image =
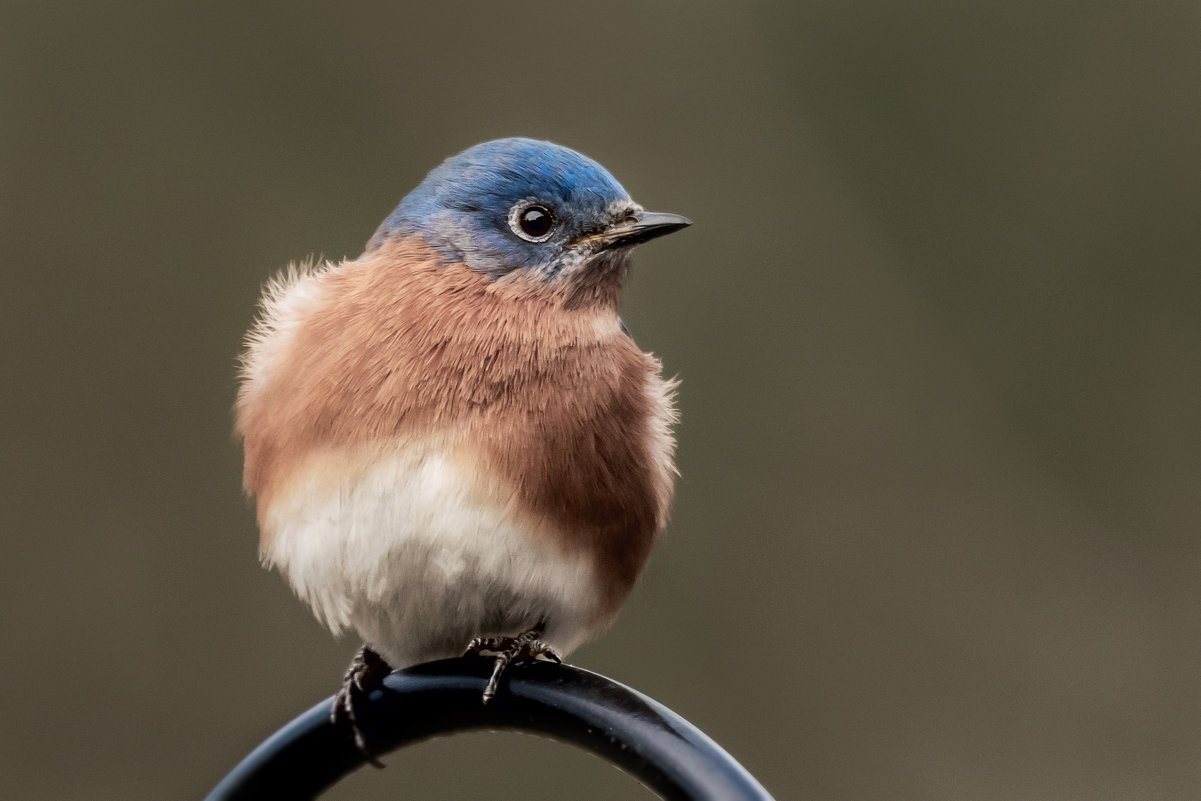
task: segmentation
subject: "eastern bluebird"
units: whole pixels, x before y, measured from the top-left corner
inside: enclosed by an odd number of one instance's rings
[[[386,218],[358,259],[292,268],[267,284],[243,359],[235,426],[245,448],[244,486],[256,505],[262,561],[277,568],[329,629],[355,628],[365,643],[342,684],[332,715],[350,724],[360,749],[367,750],[355,720],[355,705],[388,670],[469,651],[497,655],[483,701],[495,696],[499,676],[511,659],[559,658],[609,627],[667,519],[674,484],[674,381],[663,379],[659,361],[636,346],[618,316],[619,295],[633,246],[690,225],[684,216],[644,211],[602,166],[574,150],[516,137],[479,144],[441,164]]]

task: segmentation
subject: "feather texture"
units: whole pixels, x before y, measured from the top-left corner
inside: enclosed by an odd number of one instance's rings
[[[622,330],[616,308],[626,252],[584,281],[556,284],[518,270],[495,280],[462,264],[448,264],[417,235],[389,239],[357,260],[294,269],[266,286],[259,320],[248,337],[235,418],[245,452],[245,488],[257,504],[263,559],[277,567],[330,627],[354,626],[395,666],[460,650],[471,636],[514,632],[546,618],[547,640],[566,652],[605,628],[626,596],[667,518],[673,487],[673,382],[662,380],[658,361],[640,350]]]

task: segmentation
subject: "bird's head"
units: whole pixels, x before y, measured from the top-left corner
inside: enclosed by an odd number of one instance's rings
[[[690,225],[690,221],[680,215],[646,212],[600,164],[570,149],[547,142],[512,137],[483,143],[452,157],[431,172],[384,221],[368,245],[369,252],[395,238],[419,235],[447,262],[461,262],[494,279],[520,272],[550,283],[579,283],[624,270],[632,246]]]

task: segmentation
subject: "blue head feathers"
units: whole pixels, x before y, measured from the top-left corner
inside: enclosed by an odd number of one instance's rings
[[[367,247],[372,251],[394,236],[421,235],[446,261],[461,262],[495,278],[519,269],[532,270],[549,280],[566,275],[601,251],[631,244],[683,226],[688,221],[671,215],[650,215],[675,218],[674,228],[659,220],[654,234],[646,235],[648,227],[635,225],[645,213],[602,165],[574,151],[551,143],[517,137],[482,143],[452,157],[429,173],[423,182],[407,196],[381,226]]]

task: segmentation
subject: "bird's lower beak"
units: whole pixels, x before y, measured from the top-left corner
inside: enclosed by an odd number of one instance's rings
[[[680,215],[668,213],[637,211],[600,233],[581,240],[595,242],[602,248],[629,247],[682,229],[692,224],[689,219]]]

